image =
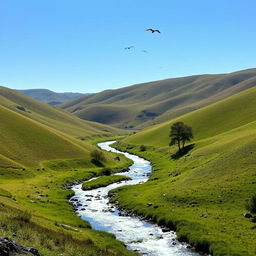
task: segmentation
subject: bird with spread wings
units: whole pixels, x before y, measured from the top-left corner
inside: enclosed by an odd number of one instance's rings
[[[160,30],[156,29],[149,28],[147,29],[144,30],[151,32],[152,33],[158,32],[156,33],[161,33]]]

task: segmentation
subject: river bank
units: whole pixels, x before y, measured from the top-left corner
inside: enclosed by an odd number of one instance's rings
[[[197,254],[188,249],[186,244],[178,242],[175,232],[160,227],[145,221],[135,216],[129,216],[122,211],[119,211],[117,207],[109,202],[108,194],[110,190],[127,185],[132,185],[145,183],[147,181],[152,168],[150,162],[137,156],[122,152],[110,147],[110,145],[115,142],[98,143],[99,147],[105,150],[122,154],[134,161],[134,163],[127,172],[122,172],[122,175],[132,178],[132,180],[117,182],[106,187],[85,191],[82,190],[82,184],[76,185],[72,188],[76,195],[70,199],[70,200],[76,208],[76,212],[82,219],[90,222],[91,226],[95,229],[104,231],[115,234],[116,238],[124,242],[129,249],[144,255],[164,255],[180,255],[193,256]]]

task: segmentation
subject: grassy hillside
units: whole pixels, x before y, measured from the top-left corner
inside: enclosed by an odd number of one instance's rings
[[[88,144],[83,143],[71,137],[39,123],[12,111],[4,107],[0,106],[0,128],[1,132],[0,137],[0,151],[2,155],[14,161],[27,166],[35,166],[42,160],[63,158],[84,157],[88,157],[89,152],[92,147]],[[2,163],[1,158],[0,163]]]
[[[256,108],[256,88],[251,88],[240,93],[201,109],[192,112],[175,119],[148,128],[124,140],[128,143],[163,146],[168,146],[170,140],[169,133],[171,124],[176,121],[182,121],[193,127],[195,140],[199,140],[209,138],[215,135],[231,130],[256,120],[255,110]]]
[[[66,188],[67,184],[74,181],[90,179],[96,175],[102,175],[105,168],[118,171],[128,166],[131,163],[122,157],[120,162],[115,162],[113,154],[105,154],[106,161],[102,163],[103,167],[99,167],[93,164],[90,157],[85,154],[78,159],[80,152],[76,149],[70,148],[70,154],[66,154],[67,159],[44,160],[40,162],[40,168],[28,167],[25,162],[22,168],[15,167],[8,168],[0,167],[0,236],[8,237],[23,245],[35,247],[39,250],[41,256],[51,256],[60,255],[67,256],[74,255],[78,256],[109,255],[115,256],[124,255],[136,255],[127,250],[123,244],[116,240],[114,236],[106,233],[92,230],[89,224],[76,215],[72,207],[68,202],[68,198],[73,194],[70,190]],[[51,139],[59,146],[64,146],[53,136]],[[59,149],[56,153],[64,157],[66,152]],[[51,157],[55,157],[54,152],[47,152]],[[76,154],[76,158],[70,159],[71,156]],[[40,141],[37,147],[43,146]],[[31,157],[35,156],[31,153]]]
[[[91,255],[136,255],[126,249],[124,245],[109,234],[92,230],[87,222],[81,220],[75,213],[67,199],[73,194],[66,186],[69,182],[86,180],[98,175],[103,175],[105,168],[118,172],[132,163],[120,155],[121,161],[115,161],[113,153],[104,153],[106,159],[101,163],[101,167],[95,165],[91,158],[90,153],[96,147],[38,122],[4,107],[0,105],[0,213],[0,236],[8,237],[24,245],[37,248],[41,255],[48,256],[62,255],[67,256],[74,255],[78,256]]]
[[[122,131],[112,127],[93,122],[87,121],[82,120],[64,111],[59,109],[37,101],[31,98],[21,94],[13,90],[4,87],[0,87],[0,105],[25,116],[31,119],[68,134],[77,137],[82,137],[99,136],[118,134],[122,134]]]
[[[117,189],[118,193],[112,200],[118,200],[122,207],[129,208],[159,223],[176,229],[180,240],[188,241],[198,249],[216,255],[256,255],[255,232],[256,224],[250,219],[246,218],[242,215],[247,211],[244,206],[255,192],[256,174],[256,88],[252,88],[224,100],[165,123],[148,128],[123,140],[117,147],[136,153],[148,159],[153,163],[154,170],[149,182],[141,185]],[[176,156],[177,146],[168,147],[170,125],[177,120],[185,122],[193,127],[195,139],[190,143],[194,144],[194,148],[182,156]],[[140,150],[142,143],[146,148],[145,152]],[[151,208],[146,205],[152,203]]]
[[[60,104],[76,99],[80,97],[89,95],[90,94],[74,93],[69,92],[63,93],[57,93],[47,89],[28,89],[26,90],[16,90],[19,92],[36,100],[42,102],[46,103],[53,106]]]
[[[244,90],[256,86],[256,69],[250,69],[228,74],[212,75],[201,75],[186,77],[170,79],[135,85],[115,90],[109,90],[62,104],[61,107],[66,110],[85,120],[89,120],[124,128],[140,128],[165,121],[171,119],[213,103]]]
[[[103,135],[106,126],[83,121],[65,112],[35,101],[6,88],[1,88],[0,123],[0,236],[10,238],[23,245],[37,248],[42,256],[54,256],[58,255],[69,256],[100,255],[105,256],[136,255],[126,249],[122,243],[116,240],[113,235],[102,232],[92,230],[89,223],[84,221],[76,215],[68,200],[73,193],[67,188],[67,184],[76,181],[81,181],[89,179],[95,176],[102,175],[107,168],[113,172],[119,171],[131,164],[130,161],[120,156],[121,161],[114,160],[115,155],[111,153],[104,153],[104,159],[99,166],[91,157],[91,152],[97,148],[85,141],[79,140],[73,136],[87,137],[91,135]],[[109,135],[110,131],[105,133]],[[108,128],[112,131],[116,130]]]

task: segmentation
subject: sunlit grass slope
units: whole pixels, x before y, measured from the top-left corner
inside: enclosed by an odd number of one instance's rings
[[[4,87],[0,87],[0,105],[4,106],[9,109],[21,114],[31,119],[39,122],[53,128],[66,133],[73,136],[80,137],[84,137],[104,135],[122,134],[122,131],[112,127],[105,125],[93,122],[82,120],[62,110],[37,101],[18,92]]]
[[[251,88],[240,93],[201,109],[192,112],[175,119],[147,128],[140,132],[132,136],[127,137],[124,141],[128,143],[149,145],[156,146],[168,146],[170,140],[169,135],[171,124],[177,121],[182,121],[193,127],[195,140],[199,140],[212,137],[213,136],[231,130],[256,120],[256,88]]]
[[[0,232],[0,236],[7,236],[24,245],[37,248],[41,255],[48,256],[62,255],[67,256],[74,255],[78,256],[109,255],[135,255],[128,251],[122,243],[116,240],[114,236],[106,233],[92,230],[89,224],[76,215],[68,199],[73,193],[65,186],[74,181],[86,180],[98,175],[103,175],[105,168],[114,171],[120,171],[131,163],[120,155],[121,161],[114,161],[115,154],[105,153],[105,161],[99,164],[92,161],[90,153],[96,147],[29,118],[4,107],[0,105]]]
[[[218,101],[232,95],[256,85],[256,69],[250,69],[228,74],[210,75],[200,75],[170,79],[140,84],[114,90],[108,90],[86,97],[75,100],[70,102],[64,103],[61,107],[83,119],[100,122],[105,124],[109,124],[117,127],[136,128],[141,128],[166,121]]]
[[[78,256],[91,255],[135,255],[128,251],[121,242],[115,240],[114,236],[101,232],[91,230],[89,223],[81,220],[75,213],[67,199],[73,194],[66,186],[69,182],[86,180],[98,175],[103,175],[106,168],[112,171],[119,171],[128,166],[131,162],[120,156],[121,161],[114,161],[115,154],[105,153],[104,162],[98,164],[92,161],[90,154],[96,147],[29,118],[4,107],[0,105],[0,224],[0,236],[7,236],[25,245],[35,247],[40,251],[40,255],[53,256],[60,254],[67,256],[74,255]]]
[[[179,238],[184,241],[188,241],[198,249],[216,255],[256,255],[255,232],[256,224],[242,215],[246,212],[245,205],[255,192],[256,174],[256,88],[252,88],[212,105],[185,115],[179,118],[144,130],[123,140],[118,147],[138,154],[150,160],[153,164],[154,170],[150,180],[146,184],[130,187],[120,188],[118,193],[113,199],[118,200],[121,206],[132,209],[136,212],[142,214],[159,223],[177,229]],[[185,122],[193,127],[195,138],[191,143],[195,144],[194,148],[181,157],[174,157],[177,150],[176,146],[168,147],[170,125],[177,120]],[[146,144],[146,151],[141,152],[139,147]],[[149,208],[147,203],[153,203]]]
[[[54,256],[59,255],[68,256],[73,255],[77,256],[110,255],[116,256],[123,255],[136,255],[127,250],[123,244],[115,239],[113,235],[91,229],[89,223],[84,221],[76,215],[72,207],[68,202],[68,198],[73,194],[66,186],[69,182],[86,180],[98,175],[103,175],[105,168],[115,171],[119,171],[126,167],[131,163],[120,155],[121,161],[114,161],[114,154],[105,154],[106,161],[101,163],[102,167],[99,167],[92,162],[89,156],[81,158],[68,159],[48,160],[42,161],[39,168],[33,168],[29,167],[21,168],[0,168],[0,236],[7,236],[24,245],[35,247],[39,250],[41,256]]]
[[[48,127],[12,111],[0,106],[0,151],[2,155],[18,163],[30,166],[33,165],[37,165],[40,161],[48,159],[82,157],[88,157],[89,152],[92,147],[73,138],[63,134],[58,131]]]

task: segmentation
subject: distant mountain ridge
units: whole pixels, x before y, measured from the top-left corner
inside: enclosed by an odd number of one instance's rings
[[[142,128],[169,120],[223,99],[246,89],[256,86],[256,69],[248,69],[240,71],[226,74],[200,75],[162,80],[134,85],[114,90],[108,90],[85,97],[81,97],[72,101],[64,103],[60,107],[83,119],[102,123],[121,128]]]
[[[23,94],[41,102],[46,103],[52,106],[53,106],[67,102],[73,100],[77,99],[77,98],[90,95],[90,93],[77,93],[69,92],[59,93],[46,89],[28,89],[24,90],[16,90],[19,92]]]

